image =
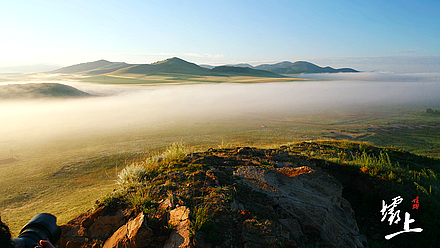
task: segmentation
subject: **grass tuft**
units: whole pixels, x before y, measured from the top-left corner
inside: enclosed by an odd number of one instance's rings
[[[117,185],[123,187],[129,187],[136,186],[143,183],[143,182],[145,178],[148,173],[147,168],[138,163],[134,163],[125,167],[118,175],[116,182]]]

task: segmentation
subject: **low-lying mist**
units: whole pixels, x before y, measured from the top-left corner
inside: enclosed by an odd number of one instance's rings
[[[345,77],[346,80],[285,82],[278,83],[240,84],[201,84],[157,86],[116,86],[81,83],[58,82],[73,86],[78,89],[98,96],[93,97],[70,99],[51,99],[0,101],[0,143],[15,141],[23,142],[29,139],[45,139],[101,133],[111,133],[118,130],[139,127],[155,126],[170,123],[179,124],[179,122],[200,122],[242,116],[260,116],[266,114],[285,116],[310,115],[331,108],[344,108],[356,106],[379,105],[395,105],[420,104],[428,106],[439,103],[440,83],[431,76],[424,77],[430,80],[420,80],[421,76],[412,76],[398,82],[405,75],[396,75],[391,83],[388,77],[380,81],[361,81],[362,77],[371,79],[378,76],[361,73],[359,74],[339,74],[326,76],[338,78]],[[414,77],[419,78],[410,82]]]
[[[305,74],[300,77],[314,79],[312,78],[321,79],[344,80],[359,81],[387,82],[440,82],[440,73],[407,73],[407,74],[388,72],[375,71],[373,72],[349,73],[338,73],[312,74]]]
[[[303,81],[245,84],[229,83],[213,84],[159,85],[152,86],[130,85],[111,85],[49,80],[43,81],[68,85],[94,96],[80,97],[45,97],[21,99],[0,99],[0,197],[0,208],[3,218],[17,231],[34,215],[41,212],[54,213],[63,224],[79,213],[87,210],[100,195],[111,191],[117,174],[125,165],[123,161],[115,162],[114,158],[124,153],[152,153],[157,152],[174,142],[182,141],[195,149],[224,145],[267,145],[285,143],[301,139],[313,139],[325,137],[334,129],[344,129],[346,126],[333,126],[341,123],[351,125],[385,123],[389,120],[400,122],[400,111],[388,111],[392,108],[417,107],[420,113],[427,108],[440,109],[440,82],[432,77],[392,75],[387,78],[368,73],[331,75],[334,79],[312,79]],[[392,119],[379,119],[389,113],[393,114]],[[15,80],[8,80],[6,84],[15,84]],[[371,109],[365,112],[362,108]]]

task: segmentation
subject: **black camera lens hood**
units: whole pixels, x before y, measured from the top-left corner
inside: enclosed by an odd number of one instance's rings
[[[56,218],[54,215],[46,213],[40,213],[34,217],[21,229],[19,237],[23,235],[34,233],[38,235],[42,238],[47,238],[41,236],[47,236],[47,237],[51,243],[55,244],[61,236],[61,231],[60,227],[56,223]],[[41,235],[43,231],[47,235]]]

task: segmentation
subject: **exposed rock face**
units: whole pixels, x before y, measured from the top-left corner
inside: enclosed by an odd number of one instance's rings
[[[165,243],[164,248],[183,248],[192,247],[190,241],[190,236],[189,238],[190,233],[189,229],[190,227],[190,223],[189,216],[190,212],[189,208],[185,207],[186,206],[182,206],[170,211],[170,215],[169,224],[175,227],[172,232],[169,238]]]
[[[116,248],[121,247],[128,248],[147,247],[152,241],[151,237],[153,236],[153,231],[147,226],[146,219],[143,213],[140,213],[135,219],[131,220],[126,224],[118,229],[105,243],[103,248]]]
[[[123,198],[113,199],[109,205],[100,207],[95,211],[82,214],[72,220],[62,227],[62,237],[58,244],[60,248],[93,247],[131,247],[178,248],[195,247],[199,248],[222,247],[265,247],[308,247],[317,245],[328,247],[367,247],[366,240],[360,233],[350,203],[341,196],[343,188],[340,182],[317,166],[315,162],[292,156],[287,153],[274,153],[254,148],[236,148],[238,149],[212,150],[201,155],[193,154],[178,166],[181,170],[187,163],[191,165],[198,163],[203,165],[192,171],[162,173],[150,181],[157,186],[149,188],[156,205],[143,214],[125,205]],[[197,210],[203,205],[203,214]],[[203,225],[195,220],[205,220]]]
[[[342,186],[336,179],[329,175],[305,166],[296,168],[289,168],[265,169],[260,167],[250,166],[239,168],[234,174],[243,178],[240,181],[253,189],[267,194],[270,198],[293,218],[277,220],[278,222],[290,230],[288,238],[292,235],[297,240],[305,239],[303,232],[307,236],[319,236],[324,243],[319,243],[323,245],[338,247],[364,247],[362,241],[364,238],[359,234],[359,230],[354,217],[354,213],[348,201],[342,198]],[[247,227],[249,223],[247,223],[243,226]],[[253,239],[248,239],[250,243]]]
[[[103,206],[94,211],[90,211],[79,215],[70,221],[65,225],[61,226],[62,231],[62,235],[58,244],[60,248],[66,247],[67,248],[73,248],[99,247],[103,245],[104,241],[114,234],[115,231],[120,227],[125,224],[132,214],[131,210],[121,207],[120,209],[112,207]]]

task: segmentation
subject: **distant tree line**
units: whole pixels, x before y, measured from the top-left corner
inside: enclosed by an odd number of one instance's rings
[[[440,111],[438,110],[434,110],[430,108],[428,108],[427,110],[426,108],[426,113],[433,115],[440,115]]]

